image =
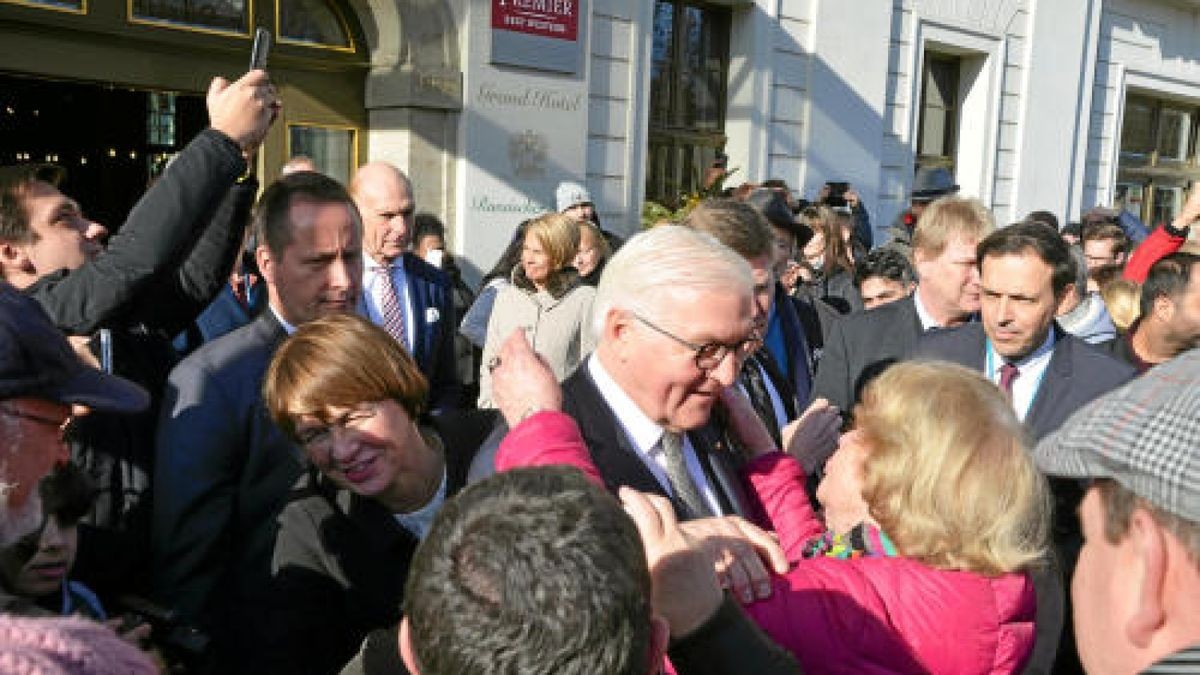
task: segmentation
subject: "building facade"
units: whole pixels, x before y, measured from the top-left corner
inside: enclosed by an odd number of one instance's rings
[[[311,154],[333,175],[345,179],[364,160],[387,159],[406,169],[414,179],[418,208],[441,216],[471,280],[490,267],[520,222],[554,207],[554,187],[560,180],[577,180],[589,187],[605,227],[624,234],[637,229],[646,198],[669,202],[695,187],[719,153],[727,154],[733,182],[783,179],[802,196],[814,197],[826,181],[852,182],[870,209],[878,236],[905,206],[915,167],[936,164],[952,169],[964,194],[980,197],[1004,224],[1036,209],[1050,210],[1066,223],[1093,205],[1118,205],[1156,223],[1178,211],[1190,181],[1199,178],[1196,141],[1200,110],[1200,0],[719,0],[0,0],[0,74],[13,82],[33,80],[65,87],[89,84],[147,92],[146,133],[167,115],[164,92],[180,111],[195,107],[212,74],[236,76],[245,66],[253,26],[266,26],[279,36],[270,67],[284,97],[284,114],[258,160],[263,175],[273,175],[290,154]],[[0,162],[31,161],[69,152],[2,141]],[[97,148],[97,161],[178,149],[175,143]]]

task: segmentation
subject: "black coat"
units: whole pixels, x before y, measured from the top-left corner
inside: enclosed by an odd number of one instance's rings
[[[891,364],[905,359],[910,355],[923,331],[914,302],[915,297],[911,296],[861,313],[851,314],[832,323],[817,370],[813,397],[824,397],[845,412],[849,412],[860,397],[862,388]]]
[[[279,519],[280,526],[272,561],[271,611],[262,663],[262,672],[334,674],[354,656],[366,635],[376,629],[395,629],[401,617],[401,605],[410,562],[420,541],[397,522],[393,514],[378,502],[337,488],[312,467],[296,486]],[[491,413],[474,411],[470,413],[449,413],[435,417],[433,424],[445,447],[447,500],[465,485],[468,465],[490,426]]]
[[[608,490],[614,494],[623,486],[668,497],[667,492],[643,462],[624,429],[589,374],[586,360],[563,383],[563,411],[573,417],[579,425],[590,454]],[[742,486],[738,471],[739,461],[716,423],[711,421],[704,427],[688,432],[688,437],[720,501],[724,512],[752,519],[755,511]]]
[[[234,182],[246,167],[239,146],[219,132],[210,129],[199,133],[133,208],[104,253],[75,270],[61,270],[42,277],[25,290],[66,334],[87,335],[103,328],[111,331],[114,372],[143,386],[151,395],[151,407],[136,415],[94,413],[83,418],[71,448],[73,461],[84,468],[98,488],[95,508],[81,530],[82,547],[74,570],[80,579],[102,592],[145,592],[140,583],[148,557],[150,478],[153,474],[154,437],[164,383],[177,360],[169,339],[197,317],[226,284],[258,186],[256,181]]]

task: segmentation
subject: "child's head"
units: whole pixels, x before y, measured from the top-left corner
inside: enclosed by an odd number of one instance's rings
[[[58,467],[42,480],[38,486],[43,506],[43,526],[10,546],[0,549],[0,574],[3,578],[3,585],[11,592],[22,597],[35,598],[52,594],[59,590],[75,559],[77,543],[77,524],[92,506],[95,492],[84,471],[69,463]]]

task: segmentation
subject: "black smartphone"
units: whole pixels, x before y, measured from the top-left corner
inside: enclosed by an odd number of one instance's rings
[[[259,27],[255,31],[249,66],[249,70],[262,69],[266,69],[272,42],[272,33],[266,29]]]

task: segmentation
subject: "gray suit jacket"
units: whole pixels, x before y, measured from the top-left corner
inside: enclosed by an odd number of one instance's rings
[[[302,469],[297,449],[268,416],[259,388],[273,352],[285,337],[285,331],[269,310],[255,321],[200,348],[173,370],[166,386],[156,446],[152,534],[153,585],[156,598],[211,634],[215,659],[221,672],[240,672],[252,667],[247,656],[257,652],[269,585],[271,556],[277,530],[276,519]]]
[[[913,297],[909,297],[865,312],[848,315],[834,323],[825,342],[823,354],[819,363],[813,390],[813,397],[823,397],[846,412],[850,411],[867,383],[893,363],[903,360],[909,356],[922,332]]]

